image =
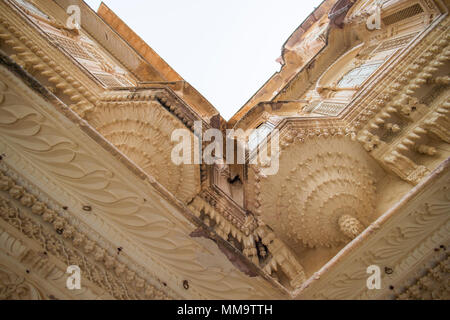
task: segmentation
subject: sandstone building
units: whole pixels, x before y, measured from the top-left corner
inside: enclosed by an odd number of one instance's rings
[[[217,110],[104,4],[95,13],[81,0],[2,0],[0,10],[0,299],[449,299],[450,191],[450,89],[450,21],[448,0],[324,0],[292,34],[282,47],[281,70],[272,76],[228,122],[223,119]],[[193,140],[195,121],[201,121],[203,129],[240,129],[235,145],[246,145],[246,163],[174,164],[170,156],[175,144],[170,137],[175,129],[188,129]],[[267,176],[262,169],[270,163],[251,163],[260,143],[272,144],[270,132],[276,129],[280,132],[279,171]],[[81,271],[81,289],[69,290],[66,286],[69,265],[78,265]],[[381,289],[368,288],[369,266],[381,269]],[[81,28],[68,25],[71,16],[66,9],[72,4],[80,8]],[[251,135],[254,128],[264,128],[267,135]]]

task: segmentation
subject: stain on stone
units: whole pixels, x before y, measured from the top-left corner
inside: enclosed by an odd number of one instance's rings
[[[217,241],[211,237],[209,232],[203,227],[199,227],[190,234],[191,237],[202,237],[214,241],[217,245],[219,249],[234,266],[239,270],[245,274],[251,277],[255,277],[258,275],[255,271],[250,268],[249,263],[245,262],[243,257],[236,249],[228,247],[220,241]]]

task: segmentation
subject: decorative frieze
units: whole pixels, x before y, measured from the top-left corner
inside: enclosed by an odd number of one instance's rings
[[[421,274],[417,278],[402,286],[401,292],[395,294],[394,298],[398,300],[449,300],[450,298],[449,284],[450,264],[450,259],[449,254],[445,252],[437,262],[434,266],[427,267],[423,268],[426,270],[420,270]],[[435,251],[446,251],[446,247],[442,245]]]
[[[105,290],[110,291],[115,298],[120,299],[154,298],[156,299],[167,298],[166,294],[148,283],[144,285],[145,281],[138,276],[134,276],[135,272],[121,265],[116,256],[109,253],[88,237],[69,224],[68,220],[62,217],[54,210],[48,208],[45,203],[40,201],[21,186],[17,184],[8,176],[4,172],[0,172],[0,180],[1,190],[25,207],[36,216],[41,216],[43,221],[47,222],[47,225],[53,227],[54,233],[46,227],[27,216],[24,211],[13,205],[11,201],[6,198],[0,198],[0,217],[31,239],[39,243],[43,251],[54,256],[67,265],[78,265],[89,280]],[[122,266],[113,273],[107,270],[112,268]],[[89,260],[86,255],[90,256],[101,265]],[[128,275],[124,280],[119,277],[124,274]],[[71,247],[67,241],[73,242]]]

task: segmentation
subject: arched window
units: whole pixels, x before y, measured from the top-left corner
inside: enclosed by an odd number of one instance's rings
[[[361,85],[376,69],[380,66],[382,62],[378,62],[374,63],[370,63],[357,67],[353,69],[343,76],[337,84],[338,88],[352,88]]]

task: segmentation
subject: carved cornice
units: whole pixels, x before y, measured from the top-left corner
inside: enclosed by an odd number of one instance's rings
[[[418,92],[426,90],[434,92],[433,84],[439,81],[438,87],[448,87],[446,77],[435,76],[442,70],[446,70],[449,65],[450,55],[449,34],[443,30],[448,30],[449,18],[446,18],[430,32],[428,36],[422,39],[403,61],[395,64],[395,69],[376,83],[382,83],[383,90],[373,89],[377,98],[372,105],[355,117],[356,109],[350,111],[347,118],[357,131],[358,140],[362,143],[366,150],[386,168],[412,184],[416,184],[433,169],[416,163],[417,153],[432,156],[436,153],[434,149],[423,143],[436,138],[447,144],[450,140],[449,132],[444,128],[448,127],[450,104],[448,89],[441,90],[439,94],[429,94],[422,99]],[[419,101],[424,99],[425,105]],[[438,80],[432,80],[434,76]],[[362,101],[361,106],[366,104]]]
[[[196,113],[188,104],[179,97],[177,95],[171,88],[164,86],[165,83],[155,83],[153,84],[142,84],[136,87],[128,88],[117,88],[116,90],[106,91],[103,93],[101,98],[98,102],[98,107],[104,107],[108,105],[108,103],[124,103],[134,101],[157,101],[170,113],[179,120],[189,129],[193,131],[194,121],[202,121],[203,130],[210,128],[210,124],[204,121],[201,116]],[[95,110],[90,111],[94,112]]]
[[[224,212],[219,213],[214,206],[211,205],[200,197],[196,197],[189,206],[194,214],[205,223],[209,230],[213,230],[223,239],[227,240],[234,247],[241,252],[256,266],[261,268],[267,276],[275,280],[280,286],[289,291],[299,287],[305,279],[305,276],[303,268],[291,250],[260,220],[255,219],[252,215],[247,216],[247,221],[242,228],[238,228],[232,223],[236,223],[231,216],[227,216]],[[288,279],[288,283],[282,283],[279,278],[279,271],[285,272]],[[232,220],[231,224],[229,220]]]
[[[384,111],[383,108],[389,108],[389,105],[394,106],[399,103],[404,99],[411,96],[438,70],[437,67],[441,66],[449,60],[450,56],[448,49],[449,37],[447,32],[450,20],[446,15],[443,16],[434,23],[433,28],[423,32],[421,36],[411,45],[407,49],[403,50],[402,55],[396,58],[397,61],[391,61],[377,79],[373,79],[371,85],[366,86],[363,92],[359,94],[357,99],[353,100],[347,108],[344,114],[343,119],[358,130],[362,129],[369,121]]]
[[[449,243],[446,245],[441,245],[433,250],[439,252],[438,257],[431,259],[431,264],[429,261],[421,268],[416,268],[417,276],[407,280],[406,283],[398,284],[393,289],[395,293],[388,297],[400,300],[450,300],[449,284],[450,262],[450,258],[448,252],[444,252],[447,250]],[[400,286],[400,290],[396,288]]]

